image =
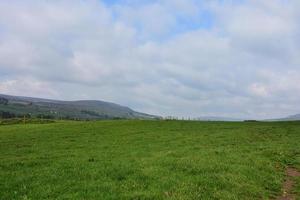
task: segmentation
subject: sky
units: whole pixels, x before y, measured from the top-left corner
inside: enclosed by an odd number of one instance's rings
[[[254,119],[275,118],[300,113],[300,0],[142,0],[0,0],[0,93],[5,94],[67,100],[90,99],[109,101],[130,107],[138,111],[164,116],[192,117],[213,116]]]

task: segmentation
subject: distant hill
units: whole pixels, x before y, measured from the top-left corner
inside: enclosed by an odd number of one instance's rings
[[[284,119],[291,120],[300,120],[300,114],[295,114],[297,115],[292,115]]]
[[[295,114],[297,115],[293,115],[283,118],[273,119],[269,119],[265,121],[300,121],[300,114]]]
[[[156,119],[160,118],[160,117],[143,113],[137,112],[127,107],[112,103],[101,101],[92,100],[70,101],[64,101],[27,97],[13,96],[0,94],[0,117],[4,118],[17,117],[24,116],[25,115],[33,117],[45,118],[60,119],[116,119],[120,118],[125,119]]]
[[[243,121],[243,119],[232,118],[226,117],[209,116],[208,116],[202,116],[204,117],[200,117],[196,118],[196,120],[203,121]]]

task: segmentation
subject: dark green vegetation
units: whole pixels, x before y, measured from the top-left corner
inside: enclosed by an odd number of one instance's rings
[[[21,124],[39,124],[52,123],[56,122],[54,120],[46,119],[29,118],[12,118],[10,119],[0,119],[0,125],[4,125]]]
[[[244,199],[269,199],[281,194],[281,189],[285,174],[285,167],[290,165],[299,169],[300,165],[300,122],[272,122],[268,123],[250,122],[200,122],[178,121],[134,121],[64,122],[59,122],[47,124],[25,124],[0,126],[0,199]],[[299,198],[300,186],[299,181],[294,189]]]
[[[35,118],[60,119],[86,119],[90,120],[95,119],[154,119],[159,117],[137,112],[127,107],[122,106],[112,103],[105,102],[101,101],[94,101],[90,100],[82,101],[63,101],[43,99],[27,97],[20,97],[4,95],[0,95],[0,118],[13,118],[26,116],[27,118],[31,117]]]

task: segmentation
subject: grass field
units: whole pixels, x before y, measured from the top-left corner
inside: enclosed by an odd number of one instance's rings
[[[281,189],[285,176],[285,168],[289,165],[300,169],[300,122],[281,122],[267,123],[251,122],[247,123],[237,122],[203,122],[181,121],[118,121],[74,122],[70,121],[45,124],[32,124],[4,125],[0,126],[0,200],[22,199],[148,199],[272,199],[281,194]],[[300,179],[293,190],[300,199]]]

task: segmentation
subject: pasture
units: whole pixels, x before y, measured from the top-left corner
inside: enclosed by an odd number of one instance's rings
[[[59,121],[47,124],[28,124],[0,125],[0,200],[21,199],[116,199],[225,199],[275,199],[282,194],[282,186],[286,177],[285,170],[288,166],[300,169],[300,122],[213,122],[119,120],[115,121],[93,121],[89,122]],[[300,194],[300,178],[294,178],[295,184],[291,191],[299,200]]]

